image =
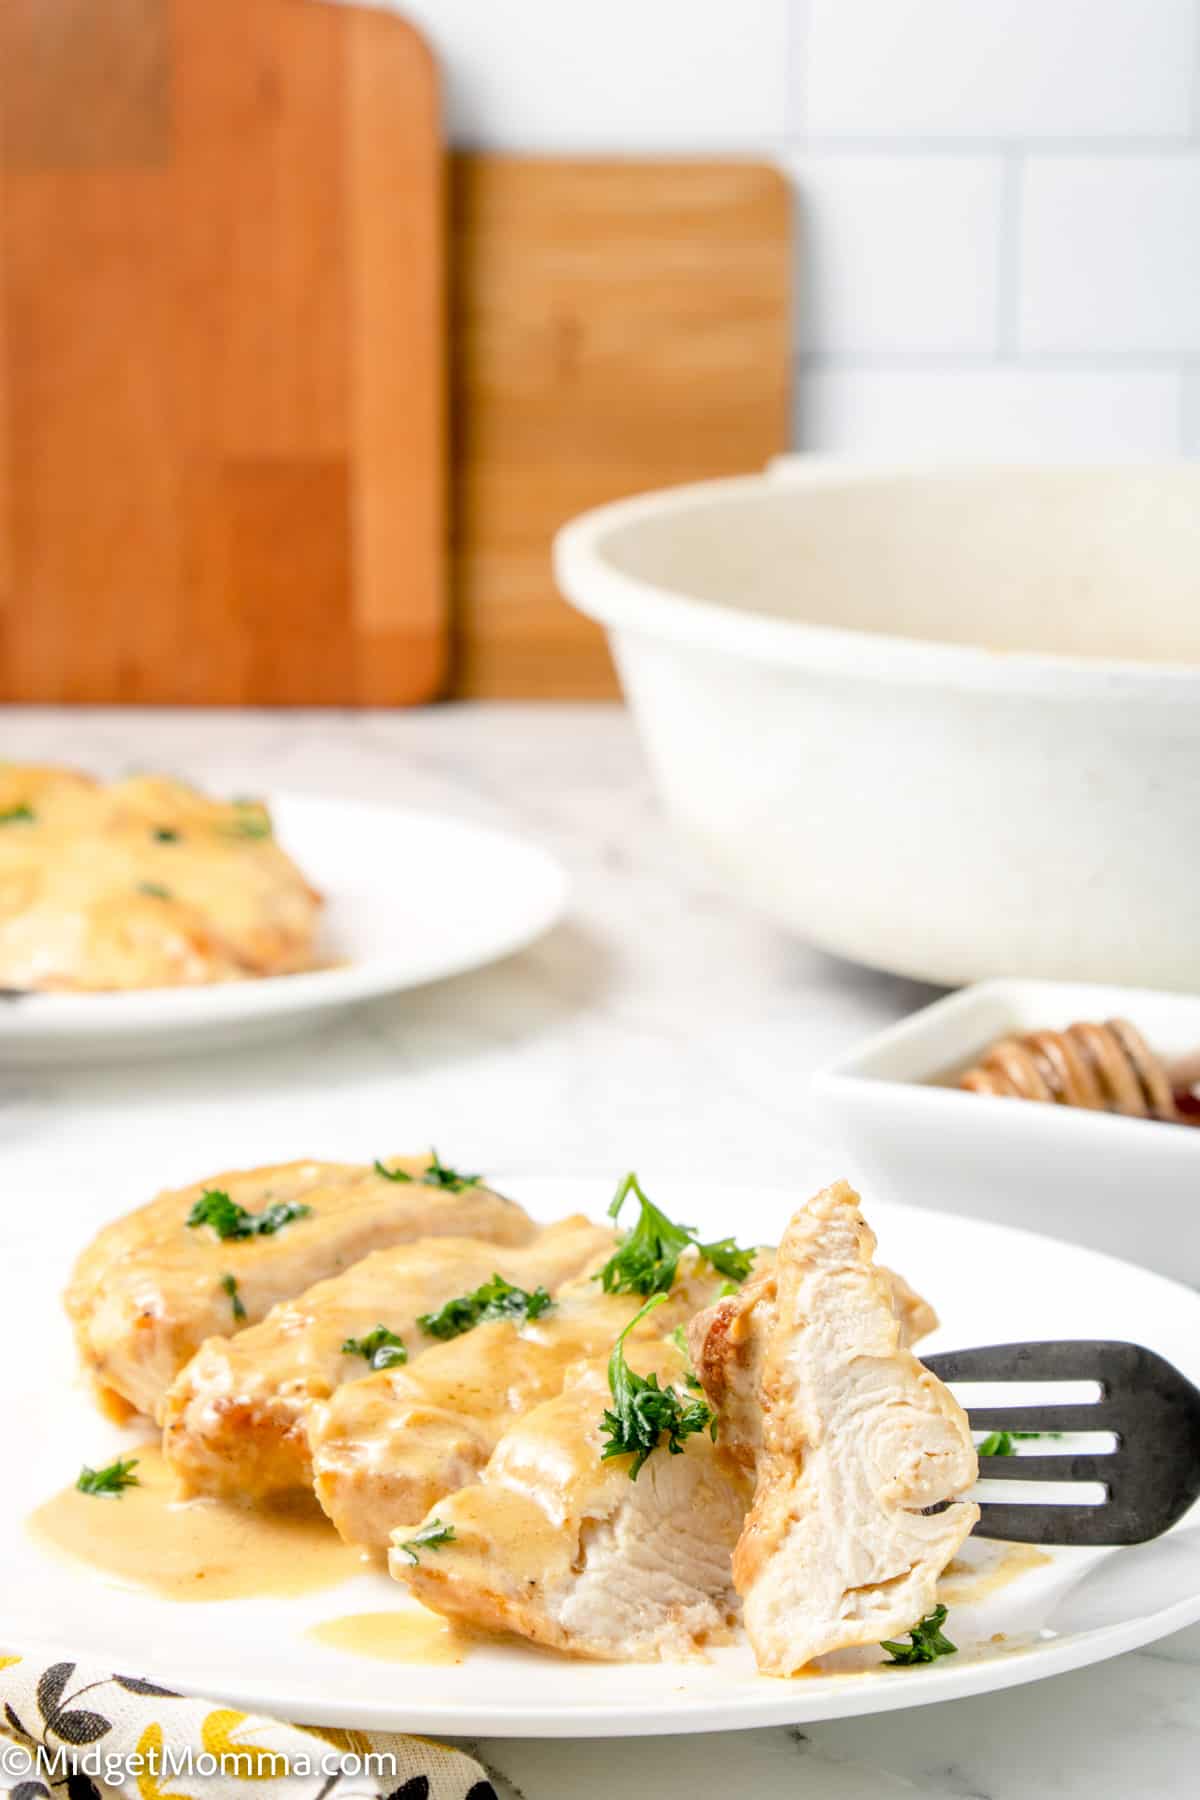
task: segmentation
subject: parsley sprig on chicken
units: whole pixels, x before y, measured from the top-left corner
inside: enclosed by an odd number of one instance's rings
[[[739,1284],[749,1276],[755,1251],[738,1248],[732,1236],[702,1244],[691,1227],[671,1220],[647,1197],[635,1174],[631,1172],[621,1181],[607,1214],[616,1220],[631,1191],[641,1206],[637,1223],[623,1235],[617,1250],[598,1274],[606,1293],[636,1293],[646,1296],[669,1291],[684,1250],[693,1246],[715,1271]]]
[[[375,1172],[383,1178],[394,1183],[409,1184],[418,1181],[423,1185],[456,1193],[460,1193],[481,1183],[483,1177],[478,1174],[463,1174],[442,1162],[437,1153],[433,1148],[430,1162],[418,1177],[401,1168],[390,1168],[377,1158],[374,1163]]]
[[[187,1217],[187,1226],[193,1229],[208,1225],[221,1240],[248,1238],[273,1235],[290,1223],[311,1216],[312,1208],[307,1204],[290,1201],[275,1201],[258,1213],[250,1212],[223,1190],[209,1188],[193,1205]]]
[[[405,1364],[408,1359],[408,1353],[401,1337],[382,1324],[378,1324],[372,1331],[360,1338],[349,1337],[341,1345],[342,1354],[363,1357],[374,1372]]]
[[[624,1354],[624,1342],[630,1331],[667,1297],[662,1293],[654,1294],[626,1325],[614,1344],[608,1367],[608,1380],[614,1408],[604,1411],[602,1429],[609,1439],[602,1452],[602,1461],[628,1453],[635,1457],[628,1474],[633,1481],[665,1435],[670,1455],[682,1454],[684,1438],[707,1429],[716,1437],[717,1419],[706,1401],[699,1399],[684,1400],[672,1387],[661,1388],[656,1374],[643,1377],[631,1369]]]
[[[539,1319],[553,1306],[552,1297],[546,1288],[540,1285],[530,1292],[505,1280],[500,1274],[495,1274],[471,1293],[450,1299],[435,1313],[419,1315],[417,1322],[423,1332],[441,1340],[448,1340],[468,1332],[481,1323],[507,1319],[518,1324]]]
[[[425,1524],[412,1538],[398,1544],[398,1548],[415,1565],[420,1563],[420,1549],[438,1549],[457,1540],[454,1525],[445,1525],[436,1516]]]

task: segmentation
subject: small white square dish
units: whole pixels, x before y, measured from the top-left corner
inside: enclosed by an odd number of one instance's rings
[[[1200,1286],[1200,1129],[1061,1106],[962,1092],[946,1078],[976,1060],[999,1036],[1039,1029],[1061,1030],[1077,1020],[1131,1019],[1156,1053],[1171,1059],[1200,1047],[1200,997],[1112,986],[1001,978],[972,985],[917,1012],[816,1072],[810,1089],[822,1135],[842,1145],[868,1193],[1014,1225],[1120,1255],[1185,1282]]]

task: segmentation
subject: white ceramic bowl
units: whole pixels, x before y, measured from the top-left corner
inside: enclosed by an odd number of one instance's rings
[[[812,1077],[811,1094],[825,1134],[842,1147],[864,1193],[1018,1226],[1128,1258],[1174,1278],[1200,1287],[1200,1130],[1060,1106],[964,1093],[935,1079],[967,1066],[1000,1036],[1041,1028],[1062,1029],[1077,1020],[1131,1019],[1155,1051],[1170,1060],[1200,1047],[1200,997],[1087,985],[1001,979],[982,983],[931,1004],[838,1059]]]
[[[1200,886],[1200,467],[887,470],[787,459],[771,473],[666,491],[605,507],[569,523],[556,542],[556,572],[569,599],[605,626],[669,813],[747,898],[827,949],[904,974],[951,984],[1002,973],[1186,988],[1200,984],[1200,941],[1190,900]]]

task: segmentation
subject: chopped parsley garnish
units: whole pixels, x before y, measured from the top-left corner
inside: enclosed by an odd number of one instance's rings
[[[754,1249],[740,1249],[731,1235],[710,1243],[702,1243],[697,1246],[701,1254],[714,1270],[726,1278],[726,1283],[735,1283],[735,1289],[749,1277],[756,1253]]]
[[[947,1618],[947,1608],[940,1604],[908,1632],[910,1644],[884,1640],[880,1647],[891,1654],[884,1667],[908,1666],[931,1663],[941,1656],[957,1653],[958,1647],[943,1634],[941,1627]]]
[[[453,1525],[444,1525],[438,1518],[434,1517],[416,1533],[414,1537],[399,1544],[398,1548],[415,1564],[420,1562],[419,1549],[438,1549],[456,1540],[456,1534]]]
[[[152,834],[154,841],[161,843],[174,843],[180,840],[180,832],[174,828],[162,827],[156,827]]]
[[[230,1300],[234,1321],[241,1322],[247,1318],[246,1310],[238,1292],[238,1284],[234,1276],[230,1272],[221,1276],[221,1288]]]
[[[616,1220],[629,1193],[633,1191],[642,1208],[636,1225],[622,1236],[617,1250],[598,1274],[605,1292],[649,1294],[668,1292],[673,1282],[682,1253],[691,1246],[720,1274],[739,1284],[749,1276],[755,1251],[739,1249],[730,1236],[707,1244],[699,1242],[692,1227],[671,1221],[645,1194],[632,1171],[619,1185],[607,1214]]]
[[[125,1489],[131,1486],[140,1485],[139,1480],[132,1472],[137,1466],[137,1458],[119,1458],[99,1471],[84,1464],[76,1483],[77,1490],[87,1495],[97,1497],[120,1497]]]
[[[469,1331],[481,1323],[506,1319],[517,1323],[539,1319],[553,1304],[552,1297],[544,1286],[539,1286],[531,1293],[506,1281],[496,1272],[492,1278],[471,1293],[451,1299],[436,1312],[419,1316],[417,1323],[424,1333],[445,1341]]]
[[[670,1334],[671,1340],[684,1358],[686,1366],[684,1377],[685,1382],[688,1387],[698,1391],[702,1391],[702,1384],[696,1374],[692,1365],[684,1327],[679,1324]]]
[[[1062,1432],[1043,1432],[998,1430],[989,1434],[976,1445],[977,1454],[982,1457],[989,1456],[1011,1457],[1016,1454],[1014,1446],[1017,1441],[1030,1441],[1045,1437],[1061,1438]]]
[[[232,1200],[224,1190],[206,1190],[190,1211],[186,1223],[192,1229],[208,1224],[221,1240],[273,1235],[287,1224],[310,1215],[312,1210],[307,1204],[293,1202],[274,1202],[256,1215]]]
[[[0,826],[22,823],[34,823],[36,815],[32,807],[26,803],[19,803],[0,811]]]
[[[236,799],[232,803],[236,810],[236,816],[224,828],[230,835],[250,839],[265,839],[273,836],[273,824],[267,808],[259,801],[248,799]]]
[[[163,900],[170,900],[172,895],[169,889],[160,883],[149,881],[143,881],[138,884],[138,890],[143,894]]]
[[[380,1323],[369,1333],[361,1338],[348,1338],[341,1346],[342,1354],[363,1357],[372,1370],[384,1370],[407,1362],[407,1351],[402,1338]]]
[[[624,1341],[629,1332],[666,1298],[658,1292],[631,1318],[615,1342],[608,1364],[608,1380],[614,1408],[603,1413],[602,1431],[610,1438],[602,1451],[602,1460],[628,1454],[635,1457],[628,1474],[634,1480],[665,1434],[670,1454],[681,1454],[685,1437],[709,1429],[715,1441],[717,1426],[716,1416],[704,1399],[685,1400],[672,1388],[660,1388],[656,1373],[643,1378],[629,1367],[624,1351]]]
[[[431,1162],[420,1177],[421,1182],[427,1186],[458,1192],[478,1185],[482,1179],[480,1174],[464,1175],[443,1164],[434,1148],[431,1152]]]
[[[609,1217],[617,1219],[627,1195],[632,1191],[640,1202],[641,1210],[636,1226],[622,1235],[618,1249],[600,1271],[600,1279],[605,1292],[634,1292],[647,1295],[668,1291],[672,1284],[681,1254],[695,1241],[691,1228],[674,1223],[646,1197],[634,1173],[630,1173],[622,1181],[608,1210]]]
[[[436,1150],[432,1150],[430,1163],[420,1175],[415,1177],[404,1169],[389,1169],[377,1158],[374,1163],[375,1172],[387,1180],[398,1183],[410,1183],[417,1181],[426,1186],[456,1192],[460,1192],[478,1185],[482,1179],[481,1174],[464,1175],[454,1170],[441,1162]]]

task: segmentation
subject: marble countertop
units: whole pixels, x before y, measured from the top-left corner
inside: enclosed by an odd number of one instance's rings
[[[73,762],[107,774],[153,765],[229,790],[283,787],[439,808],[532,835],[561,857],[575,884],[568,920],[526,952],[490,969],[373,1005],[282,1045],[160,1064],[0,1071],[0,1146],[8,1179],[80,1170],[118,1130],[131,1181],[190,1179],[201,1146],[226,1165],[296,1154],[297,1130],[319,1154],[356,1156],[371,1142],[435,1141],[463,1165],[509,1169],[709,1177],[736,1164],[740,1177],[790,1186],[840,1173],[803,1096],[814,1065],[929,998],[931,990],[852,967],[807,948],[737,908],[673,840],[659,813],[628,717],[617,706],[470,706],[403,714],[273,713],[18,709],[0,710],[0,756]],[[476,1747],[502,1790],[532,1800],[589,1800],[644,1791],[666,1800],[706,1793],[835,1800],[912,1794],[961,1800],[1191,1799],[1200,1762],[1200,1626],[1109,1664],[991,1696],[879,1717],[783,1730],[588,1745],[495,1740]]]

